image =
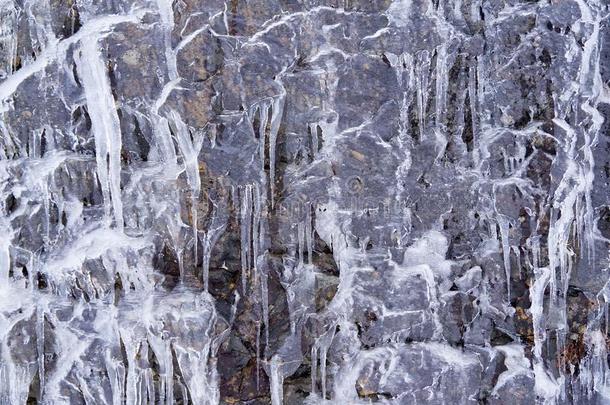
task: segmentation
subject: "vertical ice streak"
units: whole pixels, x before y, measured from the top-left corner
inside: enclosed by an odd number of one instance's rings
[[[263,199],[260,190],[259,185],[255,183],[252,190],[253,206],[252,235],[252,265],[255,273],[254,276],[256,279],[259,275],[258,270],[259,272],[258,259],[263,247],[263,242],[261,233],[262,229],[261,220],[262,222]]]
[[[198,206],[201,189],[201,181],[199,173],[199,153],[202,145],[203,137],[196,135],[194,140],[188,127],[182,120],[177,112],[171,110],[171,114],[172,121],[176,127],[176,132],[177,142],[183,157],[183,163],[185,170],[188,184],[191,190],[191,215],[193,236],[194,252],[194,257],[198,257]]]
[[[157,149],[158,159],[167,164],[168,168],[166,169],[171,170],[176,164],[177,158],[175,148],[172,139],[169,123],[167,119],[159,116],[154,112],[151,120],[153,125],[153,134]]]
[[[37,58],[41,52],[43,52],[49,42],[51,42],[56,38],[52,26],[51,5],[48,0],[26,0],[24,3],[24,10],[28,20],[29,26],[31,46],[34,52]]]
[[[317,391],[317,368],[318,358],[317,354],[318,350],[317,346],[314,344],[311,349],[311,356],[310,361],[311,359],[311,392],[314,396],[315,395]]]
[[[321,382],[321,394],[322,398],[326,398],[327,390],[327,384],[326,380],[327,374],[327,359],[328,349],[324,347],[320,354],[320,366],[321,374],[320,378]]]
[[[112,358],[109,353],[106,353],[105,359],[106,373],[107,371],[112,393],[112,405],[119,405],[123,404],[125,396],[125,368],[124,364],[115,359]]]
[[[314,241],[313,229],[312,208],[309,203],[305,205],[306,212],[305,219],[305,234],[307,250],[308,264],[313,264],[313,239]]]
[[[14,72],[15,64],[17,60],[17,40],[18,20],[20,13],[15,6],[13,0],[1,0],[0,5],[0,81]]]
[[[247,281],[249,278],[251,267],[251,252],[250,250],[252,242],[252,185],[246,185],[239,188],[240,208],[240,237],[241,267],[242,271],[241,275],[242,281],[242,292],[245,294],[247,290]]]
[[[284,111],[285,96],[285,92],[274,98],[272,106],[272,111],[270,123],[269,142],[269,160],[270,164],[269,175],[269,180],[271,196],[271,207],[274,207],[275,195],[275,181],[276,157],[277,139]]]
[[[212,246],[212,235],[210,235],[210,231],[206,231],[202,240],[202,266],[203,274],[202,274],[204,286],[204,291],[209,292],[209,273],[211,256]]]
[[[174,23],[173,0],[156,0],[164,36],[164,40],[166,61],[169,79],[174,80],[179,77],[178,73],[176,53],[172,46],[172,33],[175,23]]]
[[[548,404],[603,402],[610,395],[607,334],[609,297],[607,287],[595,298],[583,293],[592,304],[585,329],[578,329],[580,357],[572,364],[559,362],[572,332],[567,310],[582,267],[595,289],[606,275],[595,256],[606,241],[598,227],[600,194],[595,158],[604,120],[599,103],[609,94],[600,74],[600,55],[608,10],[603,0],[574,0],[577,10],[569,27],[547,29],[542,19],[563,12],[556,2],[492,6],[478,1],[450,4],[393,0],[374,32],[361,42],[360,34],[377,24],[366,12],[367,27],[359,25],[353,1],[343,0],[344,10],[321,6],[279,15],[262,24],[254,46],[240,49],[241,12],[252,4],[221,5],[206,1],[192,16],[189,2],[166,0],[145,1],[145,22],[111,13],[141,6],[140,2],[79,0],[84,26],[56,39],[52,31],[64,30],[47,0],[0,0],[0,82],[3,115],[0,121],[0,297],[0,404],[20,404],[35,398],[42,403],[132,404],[221,403],[218,347],[235,331],[247,333],[247,353],[239,353],[250,371],[255,349],[258,388],[259,358],[270,380],[270,392],[257,394],[253,401],[296,402],[291,367],[298,362],[289,355],[311,352],[311,394],[304,404],[394,402],[442,394],[446,373],[461,370],[467,353],[479,346],[508,368],[497,380],[534,387],[538,402]],[[497,77],[494,53],[506,58],[498,32],[513,34],[525,26],[536,36],[520,33],[514,60],[521,64],[522,51],[545,46],[551,33],[574,64],[552,65],[564,55],[552,55],[550,73],[559,66],[561,88],[524,129],[497,120],[494,106],[512,93],[495,98],[513,78],[529,72],[508,67]],[[511,328],[511,294],[528,299],[533,331],[532,365],[523,353],[530,340],[497,346],[485,338],[481,343],[459,330],[459,351],[439,342],[455,338],[443,320],[471,308],[478,311],[466,333],[497,316]],[[355,134],[337,131],[350,97],[334,100],[340,84],[357,76],[360,56],[374,75],[378,67],[396,77],[398,91],[380,95],[378,113]],[[116,38],[131,46],[128,33],[140,30],[154,38],[137,37],[154,50],[142,85],[163,86],[160,97],[120,95],[125,104],[118,113],[112,92],[138,90],[140,66],[125,68],[118,54],[116,76],[121,88],[111,89],[106,60],[98,40],[114,24],[122,24]],[[202,218],[198,198],[207,194],[198,172],[203,130],[189,126],[184,107],[208,108],[191,95],[206,96],[211,85],[212,120],[227,126],[206,154],[206,180],[232,183],[234,196],[210,190],[211,210]],[[179,82],[177,53],[203,29],[198,29],[173,48],[172,40],[207,19],[216,52],[180,66],[180,71],[222,67],[207,80],[185,83],[179,98],[168,98]],[[375,212],[360,217],[342,207],[343,177],[362,169],[368,189],[401,208],[398,216],[378,221]],[[502,213],[484,212],[488,200],[467,213],[457,206],[487,197],[485,187],[475,188],[503,170],[508,177],[497,181],[525,184],[518,194],[528,211],[523,223],[512,216],[512,206]],[[210,262],[226,254],[227,273],[241,270],[242,286],[235,289],[230,318],[216,324],[216,303],[210,295]],[[446,159],[425,161],[430,136],[446,137],[470,107],[472,122],[472,156],[453,143]],[[274,207],[291,192],[303,192],[330,200],[319,212],[308,205],[304,219],[284,226]],[[92,138],[95,142],[95,162],[80,153],[88,135],[57,123],[64,103],[75,116],[82,102],[76,88],[83,88]],[[429,232],[431,226],[448,238],[446,250],[411,256],[412,264],[397,265],[409,239]],[[241,73],[271,61],[272,71],[294,56],[297,62],[282,71],[291,77],[284,84],[255,70],[257,84],[227,86],[235,66]],[[245,146],[231,143],[234,117],[242,114],[233,108],[249,108],[249,118],[258,117],[258,133]],[[174,286],[174,250],[181,277],[191,258],[184,253],[192,235],[196,257],[203,262],[203,281],[184,278]],[[285,346],[274,352],[287,330],[271,329],[270,317],[280,313],[290,320],[290,339],[303,332],[308,347]],[[309,129],[312,162],[293,163],[294,140],[282,135]],[[406,340],[385,332],[394,322],[417,330],[420,319],[427,331]],[[31,90],[38,88],[60,101],[47,110],[35,101],[25,112]],[[471,258],[482,259],[479,277],[452,284]],[[434,386],[403,390],[422,376],[412,367],[403,368],[405,359],[429,373]],[[301,78],[314,78],[306,110],[299,112]],[[367,155],[360,162],[345,159],[346,148],[360,141]],[[141,126],[138,134],[121,134],[119,112],[127,125],[133,113]],[[262,320],[243,325],[242,307],[261,309]],[[401,55],[345,54],[383,45]],[[100,238],[86,239],[100,218],[116,228],[104,227]],[[145,156],[120,159],[135,139]],[[74,160],[59,169],[53,156],[60,149]],[[376,233],[402,227],[390,246]],[[387,265],[405,272],[405,285],[383,271]],[[63,87],[60,79],[70,75],[72,50],[76,63],[75,81]],[[426,305],[411,312],[407,301],[419,294]],[[103,199],[103,217],[97,211],[96,170]],[[147,243],[140,246],[123,234],[123,225]],[[550,179],[549,193],[536,179],[538,169]],[[242,101],[257,105],[237,107],[229,97],[233,89]],[[227,227],[232,235],[213,253],[214,246]],[[474,379],[479,377],[484,356],[476,353]],[[493,246],[477,240],[487,238],[485,226],[493,227]],[[422,169],[428,177],[422,185],[410,181]],[[242,158],[254,163],[248,173],[239,173]],[[532,232],[525,247],[519,245],[525,228]],[[448,301],[468,296],[456,311]],[[425,215],[448,208],[438,221]],[[295,53],[305,50],[319,51],[315,58]],[[487,32],[463,35],[463,29],[479,31],[481,23]],[[542,166],[526,167],[525,154]],[[285,266],[279,282],[274,278],[280,262]],[[537,142],[540,134],[553,141],[551,146]],[[320,24],[323,35],[305,35]],[[247,294],[247,305],[238,306],[239,294]],[[171,239],[169,255],[158,247]],[[188,221],[180,210],[190,202]],[[98,252],[113,243],[122,249]],[[400,319],[418,312],[415,322]],[[184,176],[191,194],[183,193]],[[511,292],[511,258],[515,276]],[[453,105],[467,98],[470,106]],[[291,118],[282,122],[285,107]],[[329,289],[318,290],[318,280]]]
[[[548,267],[542,268],[534,268],[535,279],[530,288],[530,295],[531,303],[530,312],[532,316],[532,322],[534,333],[534,359],[533,363],[535,379],[535,389],[538,396],[543,399],[545,404],[553,404],[558,396],[558,388],[552,378],[547,372],[542,354],[542,347],[547,337],[545,320],[543,311],[545,290],[549,283],[552,273]]]
[[[428,93],[430,58],[429,51],[423,50],[416,55],[416,59],[417,61],[415,67],[416,72],[415,79],[416,87],[417,109],[420,141],[423,141],[426,127],[426,110],[428,102],[429,93]]]
[[[498,225],[500,230],[500,234],[502,249],[503,260],[506,277],[507,293],[507,297],[509,304],[511,301],[511,271],[510,250],[509,237],[510,225],[507,218],[502,215],[498,215]]]
[[[478,106],[479,106],[479,99],[480,95],[478,94],[477,85],[477,73],[478,71],[476,61],[469,66],[468,85],[468,92],[471,112],[473,140],[472,141],[474,146],[473,149],[476,150],[477,146],[477,136],[479,129],[480,114]],[[475,159],[477,159],[479,154],[475,154]],[[475,160],[475,164],[479,163]]]
[[[23,369],[12,367],[9,364],[5,363],[0,365],[0,396],[6,405],[13,404],[23,404],[27,402],[29,384],[27,371]]]
[[[573,267],[579,260],[594,263],[593,257],[595,237],[594,212],[591,200],[595,164],[592,153],[603,119],[596,107],[600,93],[599,56],[599,37],[601,17],[597,2],[577,1],[581,16],[575,24],[580,29],[586,27],[588,31],[583,47],[577,49],[580,57],[580,68],[571,89],[565,90],[566,94],[556,99],[554,124],[563,138],[561,153],[556,159],[564,158],[564,169],[552,197],[548,238],[548,257],[549,267],[537,270],[535,281],[530,290],[535,338],[534,352],[536,361],[534,366],[536,389],[548,403],[556,403],[558,394],[553,385],[562,384],[564,378],[572,378],[572,389],[574,400],[578,400],[579,389],[573,376],[564,376],[563,370],[559,370],[559,380],[554,384],[546,369],[542,355],[542,346],[547,343],[544,319],[542,315],[544,306],[544,289],[550,285],[549,312],[557,312],[558,324],[556,328],[557,339],[556,350],[561,353],[565,348],[565,336],[568,331],[567,318],[567,297]],[[579,381],[588,380],[585,384],[586,398],[591,400],[594,374],[605,373],[603,369],[594,365],[590,359],[600,352],[596,340],[595,326],[588,326],[585,335],[589,340],[587,344],[588,354],[579,363]],[[574,125],[574,120],[591,121],[589,126]],[[599,387],[594,388],[601,396],[604,388]],[[586,120],[582,119],[581,112],[585,114]]]
[[[40,384],[39,391],[40,398],[44,398],[45,376],[45,354],[44,350],[45,344],[44,334],[45,330],[44,325],[45,320],[44,309],[43,307],[39,305],[36,311],[36,333],[37,355],[38,366],[39,386]]]
[[[259,156],[261,163],[261,170],[263,174],[265,171],[265,157],[266,159],[265,151],[266,139],[268,120],[269,119],[268,108],[264,102],[258,107],[259,119],[260,117],[259,138]],[[254,113],[255,115],[257,110],[256,109]]]
[[[297,248],[298,260],[299,266],[303,266],[305,262],[304,260],[305,252],[305,225],[302,221],[297,224]]]
[[[312,386],[315,387],[317,379],[317,368],[318,358],[319,356],[320,378],[320,387],[321,389],[320,394],[322,399],[325,399],[327,395],[327,355],[330,347],[335,336],[336,326],[337,325],[331,324],[329,329],[317,339],[312,348]]]
[[[271,358],[269,366],[270,372],[270,379],[271,401],[272,405],[283,405],[283,382],[284,378],[282,372],[282,366],[280,358],[276,355]]]
[[[97,40],[89,39],[81,41],[79,50],[75,55],[75,59],[87,102],[87,110],[91,119],[93,135],[95,139],[97,172],[104,199],[106,220],[110,222],[112,210],[114,215],[115,225],[118,229],[123,230],[123,209],[121,195],[121,133],[120,124],[107,72],[106,62],[103,57]]]
[[[269,106],[268,102],[264,101],[253,107],[250,113],[251,118],[258,115],[259,123],[258,134],[254,134],[258,139],[258,155],[260,162],[260,174],[259,178],[260,184],[253,184],[253,200],[254,208],[253,213],[252,230],[253,262],[255,277],[260,285],[260,305],[263,318],[261,323],[264,325],[265,341],[265,347],[269,348],[269,303],[268,276],[266,266],[261,266],[260,261],[264,261],[265,237],[266,233],[265,222],[268,214],[267,201],[267,188],[270,181],[265,168],[266,157],[271,158],[271,150],[267,156],[266,150],[266,146],[268,138],[267,133],[267,129],[269,122]],[[257,334],[257,344],[260,344],[260,334],[263,327],[259,323]],[[266,360],[266,351],[263,351],[263,360]],[[257,368],[259,357],[257,354]]]
[[[404,180],[408,175],[412,164],[412,159],[409,141],[410,130],[409,113],[409,109],[413,102],[414,76],[413,57],[408,54],[403,54],[398,56],[393,54],[386,54],[395,72],[400,92],[400,108],[398,125],[399,129],[397,140],[397,146],[401,154],[402,159],[395,172],[395,178],[397,191],[395,196],[396,202],[402,206],[403,195],[405,191]],[[403,224],[410,232],[409,208],[403,210]],[[402,242],[402,237],[397,240],[399,246]]]
[[[265,347],[269,347],[269,332],[270,328],[269,323],[269,301],[268,280],[268,276],[266,272],[261,272],[261,303],[263,315],[263,320],[265,327]]]
[[[442,45],[437,48],[436,73],[435,105],[435,116],[437,129],[444,124],[444,117],[446,109],[446,102],[448,82],[447,59],[447,39],[445,39]]]
[[[227,221],[220,211],[219,207],[213,205],[211,215],[211,221],[204,233],[202,240],[202,258],[204,291],[209,291],[209,277],[210,263],[212,250],[217,241],[225,230],[227,226]]]
[[[0,283],[8,284],[9,280],[10,264],[10,251],[12,234],[11,230],[10,225],[6,219],[0,217]]]

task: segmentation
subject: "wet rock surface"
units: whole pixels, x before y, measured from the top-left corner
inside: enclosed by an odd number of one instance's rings
[[[606,1],[432,0],[265,0],[136,0],[0,0],[0,403],[89,404],[602,404],[610,402],[608,359],[608,301],[610,297],[610,8]]]

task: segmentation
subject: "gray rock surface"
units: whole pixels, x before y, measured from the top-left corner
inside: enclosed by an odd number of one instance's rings
[[[610,6],[606,0],[527,1],[523,0],[0,0],[0,404],[105,404],[601,404],[610,403],[608,318],[610,263]]]

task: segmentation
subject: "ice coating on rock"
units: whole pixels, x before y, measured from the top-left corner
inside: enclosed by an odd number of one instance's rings
[[[91,120],[92,131],[95,141],[95,151],[98,179],[103,193],[106,217],[111,217],[111,206],[115,221],[115,227],[123,229],[123,214],[120,183],[120,168],[121,136],[120,123],[116,111],[115,102],[111,93],[110,82],[106,72],[106,63],[101,54],[97,41],[95,40],[81,41],[81,46],[75,60],[79,75],[81,79],[87,103],[87,110]]]
[[[608,359],[610,243],[610,70],[610,8],[601,0],[538,1],[501,0],[255,1],[185,0],[89,1],[0,0],[0,403],[5,404],[476,404],[604,404],[610,400]]]

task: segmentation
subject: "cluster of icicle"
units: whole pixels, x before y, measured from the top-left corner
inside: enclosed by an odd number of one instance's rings
[[[45,68],[73,55],[95,142],[95,160],[56,148],[53,140],[62,136],[73,136],[48,127],[32,134],[26,146],[18,143],[2,125],[3,141],[0,168],[3,202],[11,195],[20,200],[20,210],[11,213],[7,202],[2,208],[0,262],[0,324],[3,330],[0,357],[0,404],[21,404],[34,394],[43,403],[69,403],[74,392],[86,403],[108,403],[108,392],[113,404],[175,404],[174,392],[182,392],[182,401],[197,404],[218,404],[220,395],[214,355],[228,336],[232,319],[219,321],[212,298],[207,292],[211,249],[226,226],[226,207],[213,207],[212,220],[207,230],[197,229],[198,200],[202,190],[198,158],[206,133],[193,133],[174,110],[163,116],[159,111],[169,94],[179,85],[175,53],[200,31],[193,33],[173,50],[168,38],[166,56],[170,79],[146,116],[154,125],[155,147],[150,153],[151,164],[141,173],[131,173],[132,181],[121,188],[121,127],[100,42],[118,23],[136,22],[156,10],[135,9],[129,14],[84,18],[84,24],[77,33],[61,41],[48,29],[37,27],[49,37],[40,38],[41,53],[19,70],[13,71],[11,54],[6,79],[0,85],[3,113],[11,109],[10,99],[21,83],[34,75],[44,76]],[[241,228],[242,294],[260,289],[264,325],[268,325],[267,274],[257,272],[256,262],[261,256],[268,194],[273,205],[274,172],[266,172],[262,164],[260,184],[232,185],[232,200]],[[183,257],[186,249],[193,249],[195,257],[202,255],[203,270],[202,291],[179,286],[169,294],[155,289],[157,277],[152,268],[153,231],[149,227],[151,219],[161,216],[178,259],[181,281],[187,277]],[[261,162],[268,158],[275,167],[275,145],[284,100],[283,96],[262,101],[250,111],[261,118]],[[95,219],[84,203],[64,193],[62,181],[72,178],[74,170],[91,170],[103,196],[103,212]],[[11,244],[18,231],[10,223],[29,209],[41,210],[46,221],[42,226],[46,254],[28,251]],[[183,171],[191,194],[192,238],[184,238],[176,180]],[[0,41],[14,54],[16,20],[10,9],[3,9]],[[158,10],[169,39],[174,21],[171,1],[158,1]],[[83,269],[93,260],[100,260],[109,283],[102,286]],[[160,184],[153,185],[169,194],[157,197],[149,192],[153,179]],[[50,291],[39,291],[37,274],[44,275]],[[16,273],[15,263],[28,263],[24,275]],[[126,287],[122,297],[111,287],[117,282]],[[35,328],[14,334],[34,318]],[[60,225],[52,221],[54,209],[64,220]],[[277,364],[272,362],[270,374],[277,375]],[[159,376],[153,375],[153,362],[157,364]],[[81,290],[80,299],[74,301],[75,290]],[[62,312],[74,306],[68,318]],[[18,172],[18,181],[8,181]],[[54,367],[45,367],[52,357]]]
[[[46,127],[33,133],[26,144],[21,144],[0,120],[1,142],[0,185],[3,204],[0,228],[0,403],[5,404],[24,404],[32,395],[42,403],[140,404],[151,403],[173,404],[175,392],[196,404],[215,404],[219,402],[219,390],[214,357],[228,333],[228,325],[220,324],[212,297],[206,292],[180,286],[171,294],[155,288],[157,278],[151,262],[153,236],[147,224],[158,215],[164,218],[169,238],[177,236],[184,227],[179,214],[181,197],[172,183],[183,170],[193,195],[198,196],[201,187],[197,159],[202,139],[193,137],[177,113],[158,116],[158,110],[168,93],[163,93],[151,108],[150,119],[155,122],[157,140],[156,163],[121,188],[121,127],[100,42],[117,24],[139,22],[150,10],[134,8],[130,13],[100,16],[83,14],[84,24],[76,34],[64,39],[56,38],[48,22],[31,17],[32,36],[37,53],[18,70],[13,68],[18,13],[32,11],[32,7],[51,7],[46,1],[28,2],[26,9],[17,9],[10,0],[0,2],[0,42],[9,53],[7,66],[1,66],[5,79],[0,84],[1,112],[6,113],[12,108],[11,97],[22,83],[35,75],[44,80],[46,69],[73,57],[81,86],[95,144],[95,159],[59,148],[62,140],[76,136],[71,128],[61,129]],[[11,223],[24,215],[31,218],[44,217],[37,231],[41,233],[44,246],[35,252],[12,244],[19,231]],[[75,183],[93,178],[103,197],[103,212],[99,213],[67,192]],[[173,198],[170,202],[146,193],[154,176]],[[208,255],[214,235],[211,230],[201,235],[204,254]],[[42,274],[48,287],[44,292],[38,288]],[[175,131],[176,154],[169,128],[170,122]],[[11,197],[19,200],[17,211],[10,208]],[[120,297],[114,286],[117,282],[125,287]],[[177,258],[185,247],[176,243]],[[153,376],[153,361],[160,372]],[[98,263],[102,271],[91,275]]]
[[[596,214],[591,201],[595,165],[593,153],[604,119],[598,109],[599,103],[610,103],[610,97],[601,77],[600,66],[601,43],[600,34],[602,21],[609,17],[602,1],[577,1],[581,17],[575,24],[575,30],[588,33],[581,49],[573,42],[574,52],[579,54],[580,66],[571,88],[554,99],[554,124],[560,137],[558,159],[565,160],[565,169],[550,199],[550,226],[546,235],[534,234],[526,241],[527,254],[524,258],[518,246],[511,246],[509,232],[514,226],[509,218],[492,208],[486,219],[490,224],[490,238],[499,242],[506,274],[507,314],[515,314],[511,303],[511,256],[515,256],[517,265],[529,268],[534,276],[529,289],[534,336],[533,359],[525,358],[523,344],[504,345],[498,348],[506,357],[505,363],[509,370],[501,375],[496,388],[504,385],[506,379],[520,374],[533,375],[537,400],[544,405],[562,403],[569,398],[574,403],[585,403],[595,398],[610,399],[610,371],[608,367],[608,310],[610,281],[597,295],[597,306],[589,316],[584,336],[585,353],[576,365],[566,365],[564,357],[569,326],[567,320],[568,287],[572,270],[579,256],[592,261],[596,242],[608,242],[597,229],[595,222]],[[308,403],[326,403],[326,398],[356,403],[368,403],[357,396],[354,388],[361,372],[378,360],[385,359],[389,369],[378,370],[383,380],[391,378],[399,353],[391,347],[371,350],[354,349],[344,354],[349,360],[334,366],[333,387],[327,385],[327,353],[334,340],[358,342],[350,317],[358,286],[352,284],[356,273],[367,270],[365,252],[343,242],[350,228],[350,218],[334,201],[341,201],[343,192],[339,183],[328,190],[329,203],[315,213],[314,229],[320,238],[330,245],[341,275],[339,291],[327,309],[334,317],[311,349],[311,393]],[[405,157],[396,170],[396,183],[399,190],[411,164],[409,145],[408,111],[411,106],[416,107],[420,141],[431,135],[436,143],[437,159],[442,156],[448,142],[443,124],[447,104],[448,68],[454,61],[447,48],[453,38],[451,28],[441,24],[444,41],[434,50],[436,65],[432,70],[436,87],[430,90],[431,52],[425,50],[412,54],[384,54],[395,71],[402,96],[400,103],[400,126],[396,146]],[[475,174],[484,178],[484,164],[490,157],[490,146],[499,136],[499,129],[484,112],[483,88],[489,68],[482,54],[469,68],[467,90],[474,137],[472,151]],[[447,250],[437,247],[447,243],[445,237],[432,231],[406,250],[402,264],[392,263],[402,276],[413,272],[421,274],[429,286],[428,294],[433,306],[438,304],[435,291],[440,270],[434,267],[442,263]],[[527,187],[520,178],[529,163],[524,146],[518,143],[515,156],[504,155],[505,172],[510,175],[493,185],[494,189],[513,183],[527,195]],[[337,134],[331,123],[316,123],[324,126],[324,147],[317,158],[332,156]],[[434,350],[453,360],[467,364],[473,359],[441,344],[429,343]],[[434,92],[434,122],[426,122],[426,108],[430,92]],[[570,125],[568,116],[581,110],[579,119],[588,125]],[[280,384],[272,383],[274,404],[282,397]],[[537,125],[522,130],[524,134],[543,133]],[[441,323],[435,318],[436,329],[433,340],[440,339]],[[284,377],[272,364],[272,381]],[[544,359],[542,350],[547,350],[558,357]],[[303,245],[302,227],[299,223],[299,251]],[[442,1],[435,15],[443,21]],[[530,213],[539,216],[538,223],[544,221],[543,213]],[[570,242],[574,240],[578,251],[573,251]],[[406,8],[410,1],[397,1]],[[408,226],[410,219],[406,214],[404,226]],[[421,257],[434,258],[429,263]],[[544,250],[540,244],[546,238]]]
[[[578,1],[580,14],[579,29],[590,32],[583,46],[578,77],[574,78],[575,87],[560,97],[555,98],[554,124],[564,132],[559,156],[566,160],[566,168],[552,197],[547,245],[548,265],[541,267],[539,238],[533,237],[528,241],[532,256],[527,259],[536,277],[530,287],[531,311],[533,321],[535,345],[533,362],[536,392],[547,403],[555,403],[566,398],[566,389],[571,388],[574,403],[580,403],[592,398],[595,391],[607,399],[608,393],[607,327],[608,296],[607,285],[599,293],[597,314],[590,315],[584,338],[587,353],[578,366],[579,372],[576,381],[560,367],[556,376],[549,370],[542,356],[543,347],[550,344],[550,333],[556,334],[556,352],[558,356],[564,352],[567,334],[569,330],[567,323],[567,305],[568,287],[575,257],[588,258],[593,264],[594,242],[604,240],[594,222],[595,214],[591,199],[594,175],[594,165],[592,149],[595,145],[604,119],[597,108],[598,103],[610,101],[604,98],[604,88],[600,71],[600,55],[601,51],[600,26],[604,17],[602,3]],[[545,291],[548,287],[548,311],[558,310],[563,319],[552,328],[547,321],[551,316],[545,316]],[[585,117],[580,119],[591,124],[575,127],[566,122],[571,111],[582,111]],[[499,221],[503,241],[507,239],[507,226]],[[577,239],[578,252],[572,251],[569,242],[571,238]],[[505,243],[503,249],[504,258],[511,254]]]
[[[169,40],[174,21],[171,1],[158,0],[157,9],[167,32],[166,53],[169,80],[146,117],[154,124],[155,147],[148,158],[152,163],[141,173],[132,174],[132,182],[121,187],[121,128],[99,42],[117,23],[137,22],[151,10],[137,9],[129,14],[87,18],[78,33],[60,41],[41,21],[35,36],[40,53],[16,72],[9,66],[2,67],[7,77],[0,85],[1,112],[9,111],[11,97],[24,80],[43,73],[47,67],[73,54],[95,140],[95,160],[55,148],[53,138],[70,135],[49,127],[32,134],[27,146],[15,142],[1,122],[0,177],[3,211],[0,221],[0,402],[8,404],[25,403],[36,378],[42,403],[69,403],[66,391],[78,390],[85,403],[105,403],[110,389],[113,404],[173,403],[176,390],[196,404],[217,404],[220,396],[215,357],[234,320],[221,320],[207,291],[211,250],[227,225],[226,207],[213,206],[209,229],[198,229],[197,203],[202,190],[198,158],[207,134],[192,131],[174,110],[163,116],[160,111],[168,94],[180,85],[175,56],[184,42],[173,49]],[[533,236],[529,241],[530,256],[524,259],[536,275],[530,291],[535,340],[533,366],[537,393],[544,403],[553,404],[564,398],[568,379],[577,401],[608,390],[606,337],[608,288],[600,292],[600,313],[592,318],[586,333],[587,354],[580,364],[577,382],[559,370],[556,376],[542,358],[542,349],[550,341],[544,313],[546,288],[551,306],[564,312],[573,255],[566,242],[575,234],[583,256],[591,253],[596,234],[590,198],[594,164],[591,151],[603,121],[596,104],[610,101],[604,93],[599,70],[601,6],[580,1],[582,28],[591,31],[582,51],[582,64],[571,97],[556,98],[554,123],[565,131],[562,156],[569,163],[553,198],[548,243],[548,266],[542,266],[540,242]],[[346,349],[346,361],[333,368],[333,387],[327,384],[327,353],[335,340],[357,342],[357,333],[350,319],[357,287],[354,283],[356,273],[367,270],[366,253],[345,242],[351,219],[336,203],[343,195],[339,181],[328,189],[329,202],[320,210],[309,209],[303,221],[295,224],[294,264],[287,265],[281,281],[286,285],[290,317],[290,338],[270,359],[265,352],[259,355],[271,382],[271,401],[276,405],[283,402],[283,379],[295,370],[292,357],[304,318],[311,309],[299,301],[298,292],[310,290],[314,279],[312,260],[314,232],[331,247],[341,275],[338,293],[320,317],[326,319],[326,329],[311,347],[311,403],[322,403],[329,397],[347,404],[361,402],[354,388],[360,372],[377,359],[398,355],[391,346],[372,350]],[[240,294],[260,294],[266,348],[269,344],[268,276],[260,264],[268,247],[267,210],[274,206],[276,175],[264,165],[275,168],[275,149],[286,94],[279,94],[252,107],[247,113],[251,121],[259,120],[260,182],[233,186],[231,199],[240,227],[242,279]],[[396,72],[401,90],[401,123],[397,146],[405,158],[396,170],[397,179],[408,174],[411,163],[407,124],[408,107],[415,102],[421,139],[434,135],[440,157],[447,145],[442,123],[447,102],[450,30],[445,32],[445,43],[436,50],[435,122],[426,122],[431,52],[386,56]],[[147,225],[153,216],[162,216],[179,261],[181,279],[189,277],[182,259],[189,248],[203,260],[202,290],[179,287],[170,294],[155,290],[156,275],[151,264],[153,233]],[[418,275],[425,280],[431,305],[437,304],[437,277],[447,274],[447,240],[441,233],[432,230],[405,251],[403,263],[390,263],[396,278]],[[483,59],[469,68],[468,89],[473,121],[475,169],[487,158],[495,129],[482,118],[482,84],[487,70]],[[62,183],[77,169],[94,171],[103,197],[101,221],[84,222],[87,206],[62,192]],[[17,231],[10,223],[25,210],[39,210],[48,221],[40,228],[48,255],[11,245]],[[336,123],[314,123],[311,130],[315,159],[329,158],[335,151]],[[191,236],[184,238],[176,179],[184,171],[191,194]],[[128,287],[120,297],[80,271],[92,259],[99,259],[108,278]],[[16,11],[8,7],[1,10],[0,41],[12,54]],[[420,347],[467,366],[473,359],[441,343],[420,343]],[[506,273],[510,277],[509,221],[501,215],[492,217],[498,226]],[[575,129],[564,118],[574,105],[581,107],[593,124]],[[508,368],[521,369],[526,361],[522,348],[505,347]],[[20,209],[9,214],[6,200],[10,194],[20,198]],[[565,338],[565,319],[557,330],[557,353],[561,353]],[[45,274],[50,291],[38,291],[35,274]],[[67,219],[61,224],[50,223],[54,209]],[[518,170],[519,159],[507,158],[507,171]],[[440,339],[441,323],[432,312],[435,326],[434,340]],[[28,263],[26,272],[16,272],[16,261]],[[324,144],[318,146],[317,127],[323,128]],[[159,380],[151,372],[152,358],[158,364]],[[156,187],[166,193],[159,197],[147,191]],[[74,301],[74,289],[83,291],[81,299]],[[32,347],[31,359],[19,349]],[[44,154],[40,142],[44,130],[46,142]],[[13,2],[0,0],[1,7]],[[25,326],[33,319],[35,328]]]

